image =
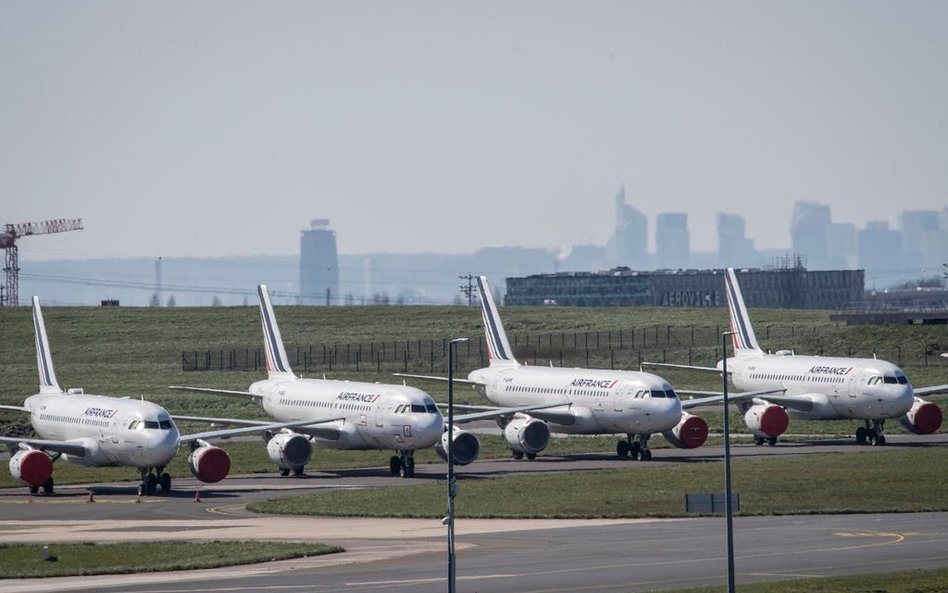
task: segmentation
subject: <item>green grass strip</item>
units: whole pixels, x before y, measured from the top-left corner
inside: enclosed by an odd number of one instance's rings
[[[740,593],[942,593],[948,590],[948,567],[929,570],[912,570],[851,576],[801,579],[775,582],[762,582],[750,584],[737,585],[736,590]],[[727,589],[724,585],[666,591],[666,593],[721,593]]]
[[[127,542],[111,544],[77,543],[51,544],[48,548],[50,560],[44,559],[43,544],[0,544],[0,578],[24,578],[132,573],[203,569],[313,556],[345,551],[341,547],[310,543],[238,541],[211,541],[198,543],[186,542]]]
[[[831,453],[743,461],[733,464],[733,487],[740,496],[741,515],[948,511],[948,457],[942,448],[900,448],[855,454]],[[654,517],[684,516],[684,494],[723,491],[723,464],[716,462],[698,462],[593,471],[487,479],[462,479],[456,510],[459,517],[585,518]],[[340,492],[320,493],[272,499],[251,504],[248,508],[257,512],[300,515],[407,517],[440,517],[446,510],[446,495],[443,481],[430,484]]]

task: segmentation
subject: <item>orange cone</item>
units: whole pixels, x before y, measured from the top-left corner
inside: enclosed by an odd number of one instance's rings
[[[200,491],[196,489],[195,494],[194,501],[195,503],[199,503],[201,502]]]

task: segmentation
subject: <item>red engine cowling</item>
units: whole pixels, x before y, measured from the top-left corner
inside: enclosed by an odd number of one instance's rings
[[[269,440],[266,446],[269,458],[282,469],[291,469],[302,468],[311,460],[313,449],[311,441],[305,436],[299,433],[288,432],[278,434]]]
[[[503,437],[509,447],[513,450],[528,454],[534,454],[543,450],[548,446],[550,435],[549,426],[541,420],[524,417],[515,417],[507,423],[503,430]]]
[[[744,413],[744,421],[747,428],[758,438],[776,438],[783,434],[789,426],[789,416],[785,408],[779,405],[762,403],[750,406]]]
[[[909,411],[904,415],[900,419],[901,424],[908,430],[913,433],[922,435],[931,434],[938,430],[942,423],[942,413],[939,407],[932,402],[931,403],[915,396],[913,404]]]
[[[461,430],[455,426],[454,429],[454,437],[452,445],[453,449],[454,463],[461,466],[469,464],[475,461],[479,457],[480,443],[476,435],[467,431]],[[441,438],[435,445],[435,451],[443,460],[447,461],[448,435],[447,429],[442,434]]]
[[[672,429],[662,433],[666,440],[677,448],[690,449],[700,447],[706,440],[709,432],[707,424],[701,417],[684,412],[683,411],[680,422]]]
[[[47,454],[42,451],[31,449],[18,451],[12,455],[9,461],[9,467],[12,476],[21,483],[28,486],[37,487],[43,486],[51,477],[53,472],[53,463]]]
[[[202,482],[209,483],[219,482],[228,475],[231,463],[228,455],[223,449],[210,445],[203,445],[193,450],[188,459],[189,468],[193,476]]]

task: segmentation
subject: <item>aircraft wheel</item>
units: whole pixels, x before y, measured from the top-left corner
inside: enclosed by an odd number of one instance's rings
[[[279,472],[281,476],[285,477],[289,475],[292,469],[288,468],[280,468]]]
[[[652,455],[651,450],[646,450],[644,452],[643,450],[644,459],[642,460],[646,461],[650,461],[652,459]]]
[[[393,455],[390,459],[390,471],[393,476],[399,476],[401,472],[402,466],[401,459],[397,456]]]
[[[298,466],[300,467],[296,467],[292,468],[292,472],[295,478],[296,477],[301,477],[304,475],[305,471],[305,467],[303,466]]]
[[[776,445],[778,441],[777,437],[770,437],[767,442],[768,442],[768,445],[772,447]]]
[[[38,486],[30,486],[29,489],[31,494],[38,494],[40,487]]]
[[[171,490],[171,477],[169,473],[165,472],[166,473],[162,473],[158,480],[158,483],[163,493],[169,493]]]
[[[143,485],[143,491],[146,496],[150,496],[154,494],[157,486],[157,479],[153,473],[150,473],[146,475]]]
[[[640,454],[642,450],[640,445],[637,441],[630,444],[630,454],[633,460],[641,460]]]
[[[44,493],[45,494],[49,495],[53,494],[54,490],[54,482],[51,476],[42,486]]]
[[[866,443],[868,430],[864,427],[857,427],[855,436],[857,444],[862,445]]]
[[[756,446],[760,446],[764,444],[765,440],[764,438],[760,437],[754,437],[754,442]]]
[[[871,446],[876,446],[878,443],[878,437],[875,431],[870,430],[867,438],[868,442]]]
[[[886,444],[886,440],[885,436],[881,434],[877,436],[876,443],[877,446],[885,446]]]
[[[523,459],[524,454],[522,451],[512,450],[512,455],[514,459],[519,460]]]
[[[527,453],[526,456],[528,460],[535,460],[537,455],[536,453]]]
[[[629,443],[625,441],[620,440],[617,444],[616,452],[617,456],[621,458],[629,455],[630,449]]]
[[[408,456],[402,464],[403,470],[402,474],[404,478],[414,478],[414,459]]]

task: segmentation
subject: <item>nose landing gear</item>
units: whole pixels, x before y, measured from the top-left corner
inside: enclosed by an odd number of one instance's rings
[[[393,455],[390,459],[390,471],[393,476],[397,476],[401,475],[405,478],[410,478],[414,477],[414,462],[413,455],[414,451],[410,450],[408,451],[398,451],[398,455]]]
[[[885,421],[884,419],[878,419],[876,420],[865,420],[865,427],[858,427],[855,435],[857,444],[861,445],[868,444],[874,446],[884,446],[886,443],[886,439],[883,433]]]
[[[651,460],[652,456],[651,451],[648,446],[648,442],[651,435],[647,434],[628,434],[626,440],[618,440],[616,452],[618,457],[631,456],[633,460],[646,461]]]

